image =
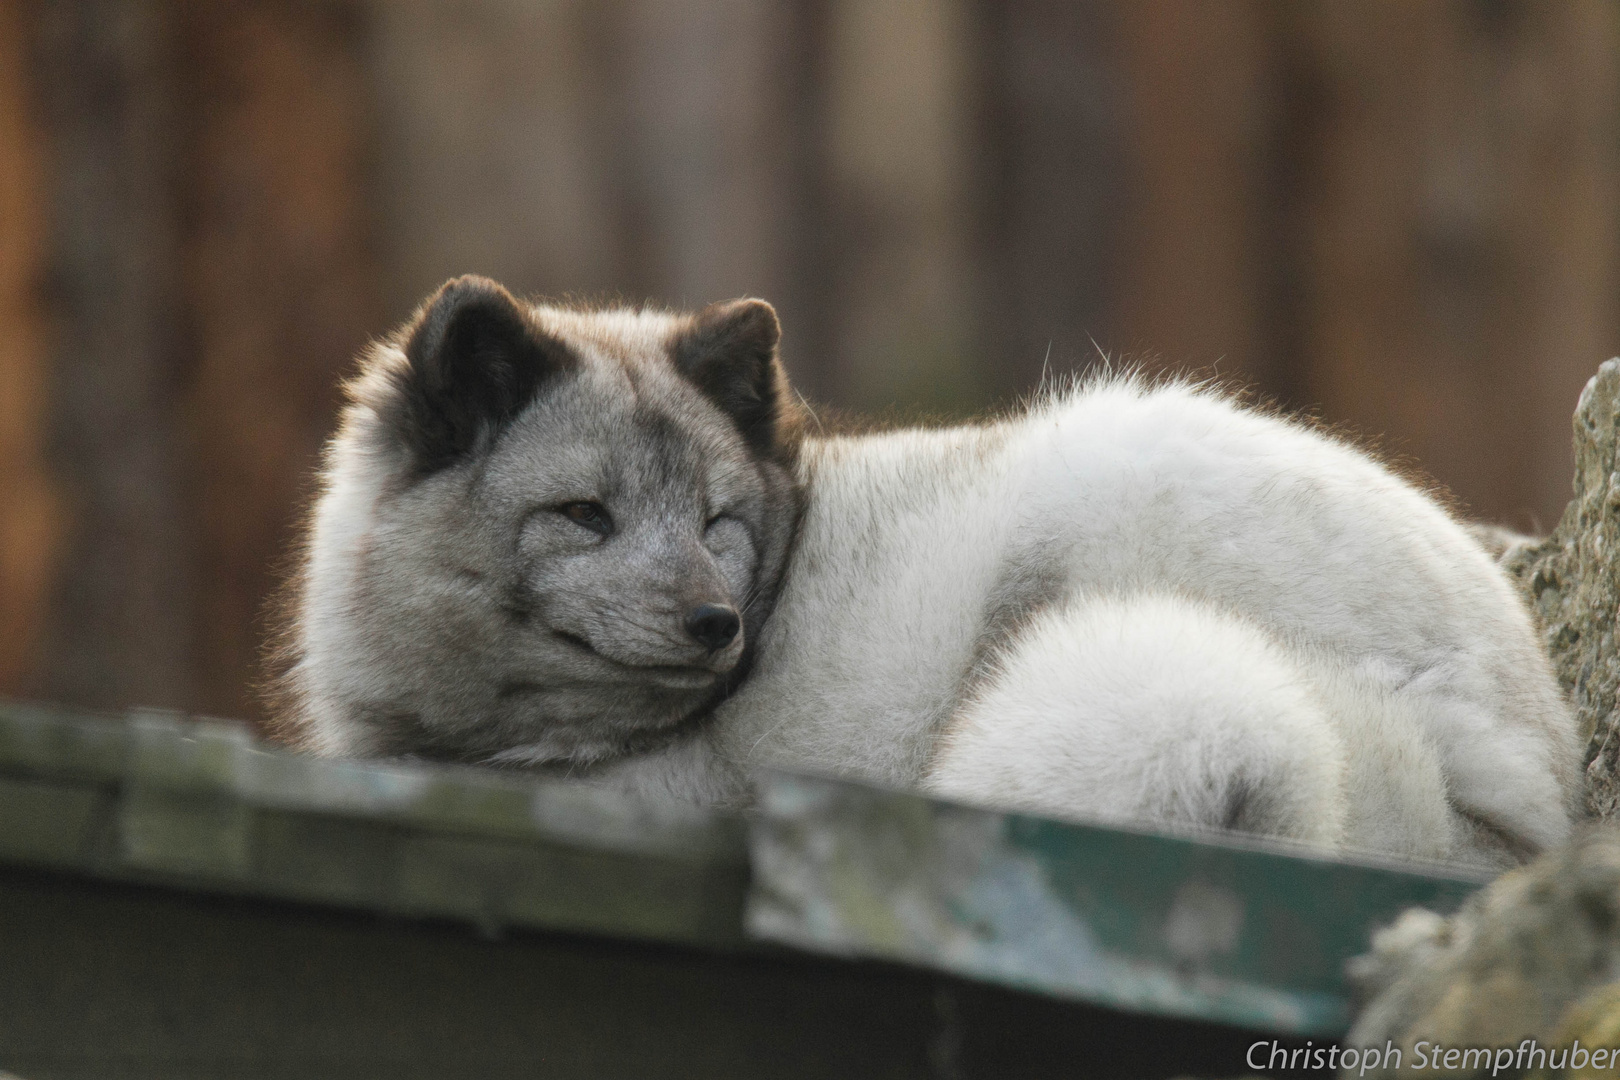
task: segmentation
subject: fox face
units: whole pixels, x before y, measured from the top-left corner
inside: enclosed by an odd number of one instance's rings
[[[286,687],[303,741],[344,752],[516,765],[578,765],[652,745],[704,715],[746,672],[755,640],[773,601],[799,509],[791,472],[796,422],[777,353],[778,325],[770,305],[752,299],[715,305],[693,316],[628,310],[586,311],[524,305],[484,278],[461,278],[444,286],[392,340],[375,349],[350,387],[351,403],[327,456],[325,487],[313,517]]]

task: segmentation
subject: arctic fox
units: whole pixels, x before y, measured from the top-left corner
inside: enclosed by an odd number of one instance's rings
[[[366,355],[325,460],[289,625],[279,710],[287,737],[320,754],[427,758],[553,770],[725,806],[747,806],[755,765],[835,773],[997,807],[1075,818],[1242,830],[1336,848],[1506,866],[1565,837],[1578,776],[1574,727],[1522,603],[1477,541],[1430,498],[1349,445],[1195,385],[1102,375],[1040,399],[1022,413],[971,425],[842,436],[813,433],[777,359],[778,321],[768,303],[741,299],[688,314],[528,305],[485,278],[450,281],[399,332]]]

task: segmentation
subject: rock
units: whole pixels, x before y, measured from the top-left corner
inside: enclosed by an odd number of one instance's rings
[[[1484,1077],[1506,1073],[1529,1080],[1570,1080],[1615,1072],[1609,1053],[1620,1039],[1620,824],[1590,824],[1568,844],[1494,882],[1449,919],[1415,908],[1373,936],[1371,953],[1351,962],[1351,977],[1368,1003],[1343,1043],[1379,1060],[1342,1069],[1342,1075]],[[1604,363],[1582,392],[1573,421],[1576,465],[1573,496],[1553,534],[1541,541],[1489,526],[1472,527],[1477,540],[1496,557],[1527,596],[1558,677],[1571,699],[1585,746],[1585,809],[1604,822],[1620,816],[1620,740],[1615,733],[1620,674],[1615,638],[1620,602],[1620,516],[1620,358]]]
[[[1400,1068],[1380,1064],[1364,1074],[1375,1077],[1446,1075],[1456,1077],[1492,1075],[1493,1062],[1477,1053],[1468,1064],[1465,1052],[1517,1048],[1528,1038],[1541,1048],[1568,1047],[1576,1037],[1588,1048],[1616,1046],[1613,1035],[1620,1032],[1620,999],[1613,984],[1620,973],[1620,825],[1590,825],[1570,843],[1495,881],[1449,919],[1415,908],[1374,936],[1372,953],[1352,962],[1351,977],[1371,998],[1344,1042],[1345,1047],[1400,1048]],[[1515,1060],[1511,1075],[1540,1072],[1549,1077],[1581,1074],[1581,1069],[1551,1069],[1546,1061]],[[1432,1058],[1436,1046],[1464,1051],[1440,1069]],[[1363,1075],[1353,1067],[1343,1075]]]
[[[1620,684],[1620,661],[1615,648],[1615,616],[1620,604],[1620,559],[1610,558],[1620,544],[1620,359],[1606,361],[1582,392],[1573,421],[1576,464],[1574,495],[1552,535],[1540,542],[1516,540],[1507,534],[1491,538],[1502,550],[1501,563],[1526,593],[1543,633],[1558,678],[1571,697],[1586,746],[1586,809],[1590,815],[1607,820],[1620,811],[1620,740],[1616,740],[1614,707]]]
[[[1553,1045],[1559,1049],[1569,1047],[1569,1055],[1560,1063],[1555,1052],[1547,1068],[1536,1068],[1529,1075],[1529,1080],[1572,1080],[1609,1074],[1614,1066],[1590,1055],[1584,1056],[1580,1053],[1582,1046],[1590,1051],[1620,1047],[1620,984],[1611,983],[1590,993],[1571,1008],[1554,1037]]]

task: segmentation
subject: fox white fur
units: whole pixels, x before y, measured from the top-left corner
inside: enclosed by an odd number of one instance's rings
[[[290,736],[320,753],[424,756],[543,768],[727,806],[746,806],[758,765],[828,772],[991,806],[1075,818],[1237,829],[1335,848],[1503,866],[1565,837],[1578,776],[1574,726],[1522,603],[1479,543],[1435,501],[1347,443],[1195,385],[1102,375],[1049,395],[1019,414],[966,426],[836,436],[806,432],[776,360],[776,317],[761,301],[738,301],[691,316],[652,311],[587,312],[518,303],[489,281],[458,280],[367,359],[328,455],[291,622],[282,710]],[[736,636],[710,648],[683,631],[697,609],[739,611]],[[460,419],[435,429],[434,409]]]

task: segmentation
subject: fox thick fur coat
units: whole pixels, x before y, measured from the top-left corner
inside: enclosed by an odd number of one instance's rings
[[[1060,817],[1241,830],[1335,848],[1495,865],[1516,863],[1567,835],[1578,775],[1574,727],[1522,603],[1486,552],[1437,502],[1349,444],[1194,385],[1102,375],[1041,398],[1021,413],[970,425],[851,435],[817,434],[784,379],[775,313],[759,300],[714,305],[695,315],[527,305],[483,278],[449,282],[399,332],[366,355],[325,463],[288,627],[278,706],[287,736],[317,753],[438,759],[542,769],[728,806],[746,806],[756,765],[820,771]]]

